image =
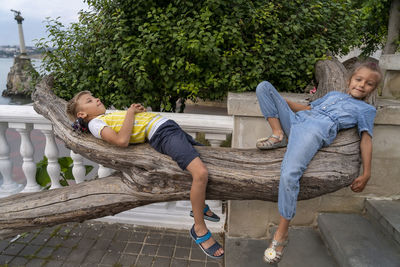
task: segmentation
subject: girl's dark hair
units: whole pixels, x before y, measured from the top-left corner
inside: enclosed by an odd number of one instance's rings
[[[85,119],[81,118],[77,118],[71,125],[74,130],[75,131],[79,131],[85,133],[89,132],[88,127],[88,123],[83,120]]]

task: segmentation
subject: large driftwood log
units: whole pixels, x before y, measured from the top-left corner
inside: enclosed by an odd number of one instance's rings
[[[181,171],[177,164],[167,156],[160,154],[146,144],[129,146],[128,148],[119,148],[108,144],[88,134],[84,134],[73,131],[65,114],[65,101],[55,96],[52,92],[52,77],[45,77],[37,87],[34,96],[34,106],[36,111],[53,122],[55,134],[66,143],[69,148],[89,159],[119,171],[111,176],[59,189],[29,194],[19,194],[0,200],[0,237],[2,238],[43,226],[48,226],[71,221],[80,221],[115,214],[136,207],[156,202],[183,200],[188,200],[192,178],[187,171]],[[209,171],[209,181],[207,189],[207,199],[226,200],[258,200],[277,201],[280,166],[286,148],[268,151],[246,150],[223,148],[197,147]],[[348,186],[358,174],[360,165],[359,152],[359,139],[355,129],[341,131],[332,145],[319,151],[308,167],[301,180],[300,200],[313,198]]]

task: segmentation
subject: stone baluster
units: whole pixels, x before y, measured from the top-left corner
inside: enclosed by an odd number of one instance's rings
[[[45,155],[48,160],[47,171],[51,180],[51,184],[50,189],[61,188],[60,180],[61,176],[60,174],[61,170],[60,166],[58,162],[59,152],[55,139],[53,132],[53,128],[51,124],[35,124],[33,128],[40,130],[45,136],[46,140],[45,151]]]
[[[208,133],[207,134],[206,132],[205,137],[209,142],[212,147],[218,147],[220,146],[222,142],[226,140],[226,134]]]
[[[34,148],[32,142],[30,138],[30,133],[32,129],[32,125],[24,123],[9,123],[9,128],[15,128],[18,133],[20,134],[21,138],[20,153],[23,159],[22,169],[24,173],[27,182],[25,187],[22,191],[23,193],[32,192],[36,192],[42,190],[42,188],[36,181],[36,165],[33,158],[34,152]]]
[[[19,192],[23,189],[23,185],[17,183],[13,181],[12,177],[12,173],[13,165],[11,160],[9,156],[10,148],[7,142],[6,135],[6,131],[8,127],[8,123],[4,122],[0,122],[0,172],[3,178],[3,182],[0,185],[0,197],[5,197]]]
[[[80,183],[85,181],[86,171],[86,169],[83,163],[84,158],[79,154],[75,153],[71,150],[71,152],[70,154],[73,161],[73,165],[72,172],[75,179],[76,183]]]
[[[100,164],[99,163],[98,176],[99,178],[103,178],[108,176],[112,174],[114,171],[113,169],[107,168]]]

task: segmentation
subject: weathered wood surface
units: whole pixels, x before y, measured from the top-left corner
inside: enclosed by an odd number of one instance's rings
[[[343,92],[345,92],[347,87],[347,71],[343,64],[342,64],[336,59],[334,58],[331,60],[318,61],[316,64],[315,73],[315,78],[317,82],[317,89],[316,93],[312,96],[312,100],[318,99],[323,96],[328,92],[333,90]]]
[[[19,194],[0,200],[0,237],[5,237],[43,226],[48,226],[71,221],[80,221],[115,214],[133,208],[151,203],[189,199],[191,177],[189,173],[181,170],[169,157],[158,153],[147,144],[130,146],[126,148],[119,148],[108,144],[88,134],[84,134],[73,131],[65,113],[65,101],[55,96],[51,91],[52,83],[51,77],[45,77],[37,87],[34,96],[34,109],[53,122],[55,134],[66,143],[69,148],[89,159],[119,171],[118,173],[106,178],[94,180],[59,189],[29,194]],[[197,147],[199,152],[209,171],[209,181],[207,189],[207,199],[224,200],[256,200],[277,201],[280,166],[286,148],[267,151],[247,150],[224,148]],[[360,165],[359,148],[359,139],[355,129],[341,131],[332,145],[319,151],[308,167],[301,180],[300,200],[313,198],[348,186],[358,174]]]

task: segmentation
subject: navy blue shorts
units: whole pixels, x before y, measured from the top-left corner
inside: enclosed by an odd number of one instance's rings
[[[157,151],[163,154],[170,156],[179,166],[183,170],[187,169],[186,168],[195,158],[201,156],[195,149],[192,145],[202,145],[194,140],[190,135],[183,131],[180,127],[176,122],[172,120],[168,120],[159,127],[153,135],[149,141],[149,144]]]

